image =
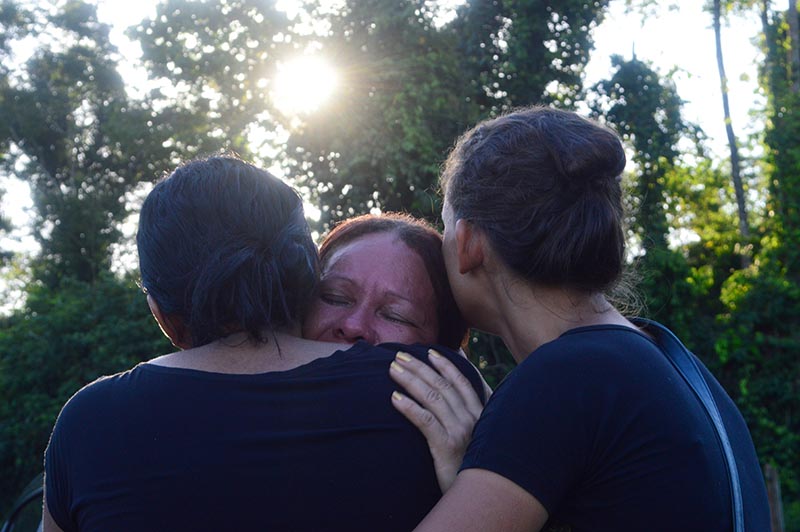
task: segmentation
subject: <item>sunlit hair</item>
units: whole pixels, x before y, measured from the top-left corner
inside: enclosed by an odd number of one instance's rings
[[[455,349],[459,348],[466,336],[467,326],[457,307],[450,288],[441,248],[442,238],[438,231],[426,222],[406,214],[394,213],[385,213],[378,216],[369,214],[345,220],[333,228],[324,239],[320,247],[320,261],[324,271],[328,259],[332,256],[335,251],[364,236],[379,233],[392,233],[422,259],[433,288],[439,327],[437,343]]]
[[[625,250],[620,177],[627,161],[620,139],[613,131],[571,112],[544,107],[530,107],[480,123],[461,137],[445,163],[440,183],[446,198],[456,217],[468,220],[484,230],[497,254],[521,278],[538,283],[565,287],[585,292],[599,292],[611,290],[621,277]]]
[[[156,185],[146,199],[141,210],[137,240],[142,285],[158,304],[163,313],[180,318],[190,331],[193,348],[239,331],[246,331],[254,341],[266,341],[270,331],[296,324],[304,314],[317,288],[319,273],[317,253],[304,217],[302,201],[294,190],[264,170],[230,156],[217,156],[185,163]]]

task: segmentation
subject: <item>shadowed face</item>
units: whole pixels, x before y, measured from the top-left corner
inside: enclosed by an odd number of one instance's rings
[[[335,251],[323,266],[319,294],[313,303],[304,325],[303,336],[314,340],[353,343],[361,339],[373,344],[389,342],[410,343],[434,343],[437,339],[439,328],[436,315],[436,302],[432,285],[423,261],[419,255],[392,233],[374,233],[358,238]]]

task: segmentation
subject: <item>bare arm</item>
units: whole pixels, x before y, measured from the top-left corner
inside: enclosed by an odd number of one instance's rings
[[[63,532],[61,528],[56,524],[51,515],[48,508],[46,500],[46,493],[43,499],[43,532]]]
[[[468,469],[460,473],[453,485],[423,521],[414,531],[419,532],[437,532],[457,530],[461,532],[536,532],[541,530],[548,518],[548,512],[536,498],[519,486],[506,478],[489,471],[480,469]]]
[[[470,440],[473,428],[483,408],[481,401],[468,379],[446,358],[431,350],[428,357],[436,370],[405,353],[399,353],[391,366],[390,373],[393,379],[405,389],[414,400],[396,391],[392,397],[393,406],[413,423],[427,439],[441,490],[445,492],[453,483]]]

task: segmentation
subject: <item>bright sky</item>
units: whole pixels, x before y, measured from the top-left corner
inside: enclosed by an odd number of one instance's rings
[[[702,126],[710,138],[712,151],[719,157],[724,157],[727,150],[711,20],[711,15],[702,11],[702,2],[695,0],[673,0],[667,3],[680,6],[680,11],[661,9],[644,20],[637,13],[625,14],[623,0],[613,0],[607,18],[595,31],[595,49],[586,73],[586,86],[610,76],[610,56],[616,54],[630,59],[634,50],[638,59],[651,62],[663,75],[677,67],[674,78],[680,95],[686,102],[684,110],[685,118]],[[763,106],[763,99],[757,93],[756,85],[758,52],[752,40],[758,34],[758,21],[754,16],[752,20],[735,19],[723,26],[723,44],[725,52],[725,63],[729,84],[733,126],[740,139],[762,126],[749,117],[749,112]],[[123,54],[133,58],[138,56],[138,46],[129,42],[124,35],[125,28],[147,16],[155,15],[154,0],[127,2],[119,0],[99,0],[99,18],[114,24],[112,39]],[[1,208],[18,226],[30,219],[31,203],[26,183],[8,179],[0,183],[7,191]],[[28,251],[37,249],[24,226],[0,243],[5,250]],[[122,74],[129,80],[142,80],[131,64],[122,66]],[[280,0],[281,4],[290,10],[294,1]],[[445,0],[450,5],[458,4],[460,0]]]
[[[630,60],[634,50],[638,59],[652,63],[663,76],[673,69],[678,69],[673,77],[680,97],[685,101],[684,118],[701,126],[710,138],[711,147],[718,158],[727,156],[727,144],[711,14],[703,12],[701,0],[674,0],[668,3],[680,6],[680,10],[660,9],[656,16],[650,16],[643,22],[640,14],[624,14],[624,1],[613,0],[608,16],[595,32],[596,46],[587,69],[587,86],[609,76],[610,56],[616,53]],[[758,35],[760,22],[754,14],[749,20],[733,17],[729,24],[723,23],[721,30],[725,69],[728,79],[732,126],[737,137],[743,138],[748,134],[761,129],[763,125],[750,117],[751,110],[764,108],[764,99],[757,89],[757,67],[761,54],[753,41]]]

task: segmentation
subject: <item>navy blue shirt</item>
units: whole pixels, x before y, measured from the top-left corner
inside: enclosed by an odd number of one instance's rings
[[[554,525],[569,525],[572,531],[732,531],[729,487],[724,459],[713,428],[696,397],[653,341],[633,329],[619,326],[594,326],[574,329],[531,353],[496,389],[478,423],[461,469],[478,468],[501,474],[532,494],[547,510]],[[735,405],[705,367],[700,365],[724,420],[736,458],[742,487],[747,531],[769,531],[769,511],[762,474],[748,429]]]
[[[82,389],[65,405],[57,421],[46,454],[46,496],[48,508],[56,523],[65,531],[192,530],[411,530],[441,497],[426,441],[421,434],[392,407],[390,397],[396,386],[390,379],[388,368],[399,348],[425,360],[427,347],[386,344],[376,347],[360,342],[353,347],[290,370],[252,375],[231,375],[142,364],[126,372],[101,379]],[[481,398],[483,391],[477,371],[462,357],[441,349],[470,379]]]

